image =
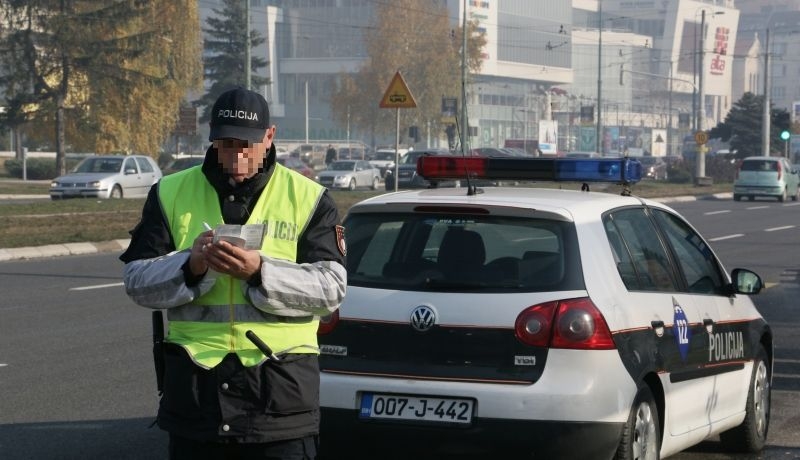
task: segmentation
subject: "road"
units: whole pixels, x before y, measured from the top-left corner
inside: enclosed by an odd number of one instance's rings
[[[151,356],[150,312],[133,304],[122,291],[119,252],[102,254],[4,262],[0,262],[0,388],[0,459],[122,459],[165,459],[167,436],[156,427],[150,428],[158,405]],[[796,300],[800,294],[800,234],[797,227],[800,203],[708,201],[673,204],[706,236],[728,270],[741,266],[757,270],[770,287],[754,299],[763,315],[770,321],[775,335],[776,355],[771,426],[768,445],[760,459],[800,459],[800,333],[800,315]],[[670,458],[682,460],[754,458],[721,453],[718,442],[711,440]],[[386,458],[386,453],[376,454],[375,458]]]

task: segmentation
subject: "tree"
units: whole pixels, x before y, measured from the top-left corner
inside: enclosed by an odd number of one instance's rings
[[[432,2],[424,0],[397,0],[392,2],[379,2],[376,6],[376,24],[363,34],[368,58],[355,74],[341,74],[330,100],[333,115],[338,124],[344,125],[350,116],[350,123],[371,135],[373,144],[378,134],[394,133],[396,123],[394,111],[379,108],[378,104],[395,73],[400,71],[417,103],[417,109],[405,109],[400,111],[406,125],[429,126],[435,132],[442,132],[444,128],[441,123],[441,97],[461,98],[461,28],[454,30],[450,24],[449,13],[444,2]],[[477,32],[477,23],[471,21],[468,25],[467,66],[471,72],[479,71],[481,63],[480,53],[486,42],[484,35]]]
[[[244,0],[224,0],[223,9],[213,9],[215,15],[207,19],[208,28],[203,28],[207,38],[204,43],[205,56],[203,60],[205,72],[205,79],[212,82],[208,92],[194,102],[195,106],[204,107],[201,117],[201,121],[209,121],[211,108],[219,95],[234,86],[244,86],[246,79],[245,60],[244,51],[248,40],[246,26],[247,21]],[[268,60],[251,54],[250,62],[251,72],[251,87],[259,87],[269,83],[269,79],[256,75],[258,69],[268,66]],[[255,30],[251,30],[249,40],[251,49],[265,43],[265,38]]]
[[[43,126],[53,126],[57,172],[65,173],[65,155],[68,137],[71,145],[98,152],[140,152],[155,155],[175,122],[180,101],[184,99],[186,91],[200,85],[199,46],[199,30],[196,2],[160,0],[16,0],[2,3],[2,28],[8,31],[0,46],[0,68],[3,72],[0,83],[6,91],[6,103],[16,109],[3,122],[30,125],[35,136],[48,137]]]
[[[761,151],[763,118],[764,97],[747,92],[735,103],[723,122],[710,130],[709,134],[710,138],[718,138],[730,143],[731,150],[735,150],[737,159],[749,156],[767,154]],[[770,142],[772,153],[776,153],[781,151],[780,147],[783,142],[780,138],[780,132],[790,128],[790,116],[786,110],[771,108]]]

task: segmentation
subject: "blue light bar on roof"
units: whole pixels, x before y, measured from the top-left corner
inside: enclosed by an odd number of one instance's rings
[[[640,181],[642,176],[642,165],[636,160],[629,158],[570,159],[564,158],[511,158],[444,156],[421,156],[417,162],[417,173],[428,180],[461,179],[468,177],[472,179],[549,181],[600,182],[631,184]]]

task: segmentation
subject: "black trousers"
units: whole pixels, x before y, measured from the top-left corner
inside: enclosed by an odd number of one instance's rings
[[[195,441],[170,434],[169,447],[169,460],[312,460],[316,459],[318,436],[310,436],[298,439],[266,443],[240,443],[232,442],[220,443]]]

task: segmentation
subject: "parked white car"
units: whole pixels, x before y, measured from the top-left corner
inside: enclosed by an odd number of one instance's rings
[[[76,166],[73,171],[68,174],[56,178],[51,182],[49,194],[52,200],[86,197],[99,198],[126,198],[145,197],[153,185],[159,181],[162,176],[162,171],[152,158],[144,155],[104,155],[87,157]]]
[[[405,148],[399,148],[395,153],[395,149],[379,149],[375,151],[374,159],[370,160],[369,161],[371,165],[379,169],[381,177],[385,177],[388,170],[394,168],[398,157],[402,157],[410,150]]]
[[[380,174],[379,170],[375,168],[366,160],[341,160],[332,162],[326,170],[321,171],[318,175],[318,180],[321,185],[331,189],[341,189],[354,190],[358,187],[369,187],[373,190],[377,189],[380,183]]]

